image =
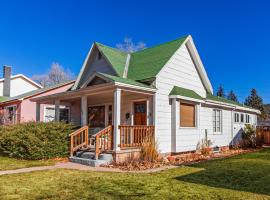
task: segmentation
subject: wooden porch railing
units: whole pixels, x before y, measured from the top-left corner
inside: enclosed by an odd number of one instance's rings
[[[256,129],[256,139],[257,143],[263,145],[263,144],[270,145],[270,127],[257,126]]]
[[[155,127],[152,125],[147,126],[145,125],[121,125],[119,126],[120,132],[120,148],[136,147],[140,147],[146,142],[150,139],[154,139],[155,133],[154,135]]]
[[[81,148],[81,147],[86,146],[89,144],[88,135],[88,126],[84,126],[79,129],[75,131],[69,135],[70,137],[70,156],[73,156],[74,152]]]
[[[113,126],[110,125],[108,126],[94,135],[93,135],[95,143],[95,159],[98,159],[99,154],[103,151],[108,150],[113,150]]]

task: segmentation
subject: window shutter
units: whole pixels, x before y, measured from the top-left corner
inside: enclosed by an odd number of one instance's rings
[[[195,127],[195,105],[183,103],[180,103],[180,126],[183,127]]]

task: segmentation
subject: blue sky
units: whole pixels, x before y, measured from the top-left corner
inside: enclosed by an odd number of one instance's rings
[[[250,1],[251,0],[235,1],[231,0],[207,1],[192,0],[186,1],[145,1],[117,1],[63,0],[15,1],[11,0],[5,1],[0,0],[0,65],[13,65],[13,74],[22,73],[30,77],[35,74],[42,74],[47,72],[52,62],[57,62],[77,75],[93,40],[112,46],[122,42],[125,37],[132,37],[134,42],[143,41],[148,47],[178,38],[187,34],[191,34],[197,47],[214,88],[222,84],[227,92],[231,89],[235,91],[241,101],[247,96],[252,87],[256,88],[266,103],[270,103],[270,80],[269,75],[270,69],[270,38],[270,3],[262,0]]]

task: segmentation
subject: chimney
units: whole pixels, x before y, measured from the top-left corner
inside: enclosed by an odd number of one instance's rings
[[[3,89],[3,96],[10,97],[10,91],[11,75],[11,67],[9,66],[4,66],[3,69],[3,76],[4,80]]]

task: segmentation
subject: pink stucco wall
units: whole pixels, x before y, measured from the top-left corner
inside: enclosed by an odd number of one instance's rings
[[[34,97],[32,97],[30,98],[24,99],[21,103],[20,116],[20,120],[21,122],[32,121],[36,121],[36,103],[31,101],[30,99]],[[61,92],[63,92],[69,89],[73,83],[70,83],[70,84],[63,86],[59,88],[53,89],[51,90],[38,95],[34,96],[35,98],[38,97],[49,95]],[[44,111],[44,104],[41,104],[40,107],[40,120],[43,121]]]

